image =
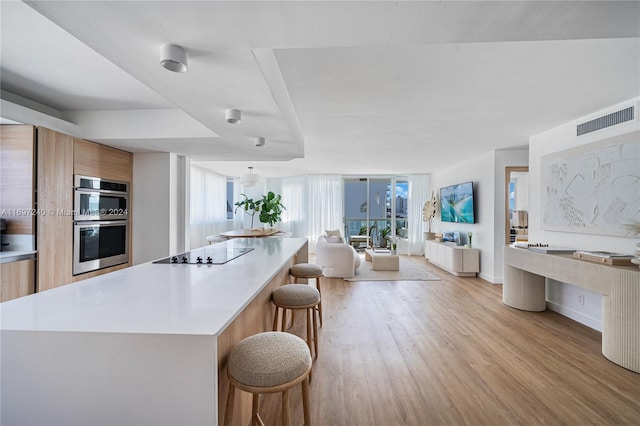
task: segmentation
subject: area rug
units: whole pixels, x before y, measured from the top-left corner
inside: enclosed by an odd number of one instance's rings
[[[364,257],[361,257],[361,264],[353,278],[343,278],[347,281],[438,281],[442,279],[434,274],[427,272],[413,261],[406,258],[406,256],[399,256],[399,271],[373,271],[371,262],[364,261]]]

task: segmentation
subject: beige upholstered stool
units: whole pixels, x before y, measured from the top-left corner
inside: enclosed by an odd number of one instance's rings
[[[313,340],[315,357],[317,358],[318,354],[318,345],[316,311],[318,305],[321,299],[319,291],[311,286],[304,284],[289,284],[280,287],[273,291],[272,296],[272,301],[276,307],[274,315],[273,326],[274,331],[278,331],[278,312],[281,307],[283,311],[281,321],[282,327],[282,331],[286,331],[286,322],[287,310],[293,310],[305,309],[307,312],[307,322],[306,326],[307,332],[307,343],[311,351],[311,343]],[[312,332],[312,325],[313,327],[313,335]]]
[[[295,284],[299,278],[308,279],[315,279],[317,289],[321,297],[321,279],[323,276],[323,270],[321,266],[316,264],[304,263],[299,263],[292,266],[290,270],[290,274],[294,279]],[[320,301],[317,308],[319,313],[320,325],[321,327],[323,325],[322,302]]]
[[[210,235],[206,237],[206,239],[210,245],[213,244],[220,242],[226,241],[227,239],[226,237],[219,235]]]
[[[235,394],[236,388],[253,394],[252,425],[260,424],[264,425],[258,413],[260,394],[282,392],[282,425],[290,425],[289,412],[288,390],[298,384],[302,383],[304,425],[310,425],[309,402],[309,376],[312,364],[310,352],[306,343],[300,338],[292,334],[279,332],[264,332],[246,338],[237,343],[229,354],[227,370],[229,381],[229,390],[225,414],[224,424],[228,426],[232,424]]]

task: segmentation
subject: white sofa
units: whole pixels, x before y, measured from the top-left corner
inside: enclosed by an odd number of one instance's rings
[[[354,276],[357,269],[360,265],[360,256],[352,246],[345,243],[343,239],[338,237],[328,237],[322,234],[318,239],[316,245],[316,263],[321,266],[325,277],[349,278]]]

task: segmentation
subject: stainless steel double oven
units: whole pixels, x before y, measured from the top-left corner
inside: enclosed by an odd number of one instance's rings
[[[74,175],[74,201],[73,276],[128,262],[129,236],[129,183],[114,181],[93,177]]]

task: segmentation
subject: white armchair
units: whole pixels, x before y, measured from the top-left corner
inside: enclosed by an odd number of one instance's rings
[[[341,237],[329,237],[322,235],[317,239],[316,250],[316,263],[322,266],[325,277],[349,278],[354,276],[357,269],[360,265],[360,257],[354,248],[350,245],[346,244]]]

